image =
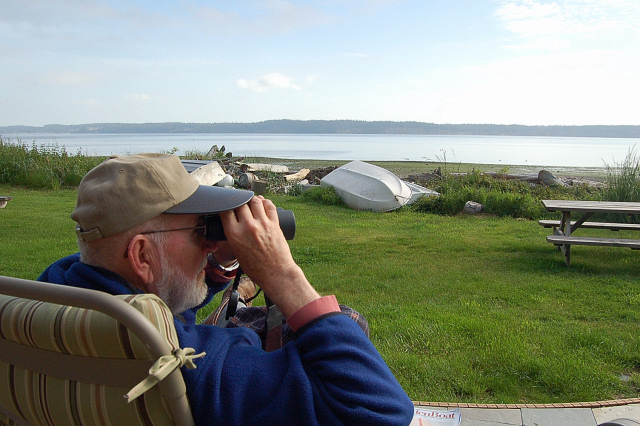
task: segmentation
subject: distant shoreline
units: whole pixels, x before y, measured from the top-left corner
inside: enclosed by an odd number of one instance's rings
[[[323,120],[291,120],[285,119],[246,123],[191,123],[173,122],[151,123],[94,123],[69,125],[51,124],[40,126],[28,126],[20,125],[0,126],[0,135],[49,133],[92,134],[114,134],[137,133],[155,134],[210,133],[255,133],[278,134],[336,134],[429,135],[438,135],[513,136],[588,137],[619,138],[640,138],[640,125],[522,125],[490,124],[440,124],[424,122],[406,121],[402,122],[394,121]]]

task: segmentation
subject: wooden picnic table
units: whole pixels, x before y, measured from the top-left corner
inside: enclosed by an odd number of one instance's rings
[[[625,238],[602,238],[571,235],[578,229],[582,228],[618,230],[640,230],[640,224],[611,222],[590,222],[586,221],[595,213],[607,213],[627,215],[640,215],[640,202],[583,201],[575,200],[541,200],[547,211],[553,212],[558,211],[562,213],[560,221],[546,220],[538,221],[542,226],[553,227],[554,234],[547,237],[547,241],[557,246],[564,253],[566,266],[570,266],[570,245],[584,245],[618,247],[627,247],[633,249],[640,249],[640,240]],[[580,217],[576,221],[571,221],[571,213],[579,213]]]

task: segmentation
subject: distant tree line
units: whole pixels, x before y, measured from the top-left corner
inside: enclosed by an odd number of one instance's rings
[[[327,120],[292,120],[285,119],[246,123],[187,123],[175,122],[153,123],[98,123],[74,125],[51,124],[42,126],[10,126],[0,127],[0,134],[23,133],[67,133],[90,134],[153,133],[266,133],[299,134],[413,134],[436,135],[502,135],[525,136],[594,137],[640,138],[640,126],[626,125],[547,126],[504,125],[490,124],[440,124],[410,121],[403,122],[389,121]]]

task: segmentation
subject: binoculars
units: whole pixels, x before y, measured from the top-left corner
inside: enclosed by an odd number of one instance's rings
[[[294,238],[296,229],[295,217],[293,211],[277,207],[277,213],[279,221],[279,226],[287,240],[291,240]],[[205,218],[205,224],[206,228],[205,235],[207,240],[212,241],[219,241],[226,240],[226,236],[219,215],[210,215]]]

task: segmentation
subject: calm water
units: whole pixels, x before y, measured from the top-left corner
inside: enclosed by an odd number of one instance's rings
[[[107,155],[167,151],[178,148],[177,155],[190,151],[207,152],[213,145],[224,146],[235,155],[260,156],[278,158],[381,161],[439,161],[486,164],[558,166],[563,167],[599,167],[618,164],[624,160],[629,150],[634,149],[640,139],[552,137],[490,136],[407,135],[355,135],[241,134],[32,134],[14,135],[8,134],[3,136],[15,141],[18,137],[23,143],[64,147],[68,153],[82,152],[88,155]]]

